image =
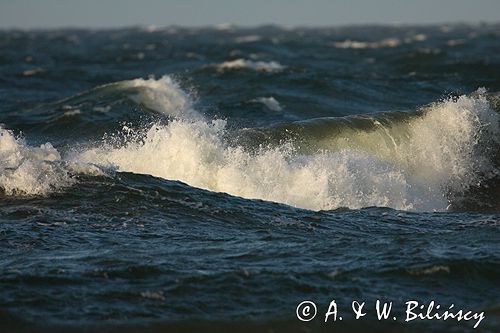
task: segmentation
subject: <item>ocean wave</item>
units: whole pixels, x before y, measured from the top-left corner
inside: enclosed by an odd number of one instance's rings
[[[221,71],[232,70],[239,70],[244,69],[265,72],[279,72],[285,69],[286,67],[275,61],[266,62],[264,61],[258,61],[248,60],[241,58],[236,60],[228,61],[224,62],[216,65],[217,70]]]
[[[446,41],[445,45],[449,47],[453,47],[460,46],[466,44],[467,41],[464,39],[451,39],[447,41]]]
[[[150,128],[143,139],[138,142],[128,142],[123,147],[115,148],[111,145],[85,151],[78,157],[78,161],[116,168],[120,171],[124,171],[148,174],[168,179],[183,181],[193,186],[218,192],[224,192],[241,197],[279,202],[299,207],[313,209],[331,209],[343,206],[353,207],[372,206],[393,206],[403,209],[410,209],[405,197],[399,194],[405,190],[406,181],[400,172],[387,163],[381,163],[370,156],[362,153],[344,151],[331,154],[319,154],[311,156],[293,156],[293,147],[285,145],[272,149],[261,148],[256,152],[249,152],[240,147],[230,147],[224,140],[225,121],[218,120],[211,123],[174,121],[166,126],[156,125]]]
[[[126,100],[143,107],[148,110],[172,117],[179,118],[200,118],[201,116],[193,107],[193,98],[188,92],[184,91],[174,79],[167,74],[157,79],[152,78],[146,79],[139,78],[137,79],[120,81],[99,86],[71,97],[53,103],[49,106],[53,108],[67,110],[73,110],[81,105],[91,105],[90,110],[99,113],[108,113],[114,104],[121,100]],[[76,114],[66,114],[67,116]]]
[[[424,34],[417,34],[405,38],[402,40],[398,38],[386,38],[379,41],[359,41],[347,39],[348,40],[334,42],[333,45],[335,48],[346,49],[371,49],[390,48],[394,48],[399,46],[403,44],[411,44],[417,42],[424,42],[428,37]]]
[[[276,111],[280,111],[282,110],[282,106],[280,104],[275,98],[271,96],[272,97],[260,97],[253,100],[251,100],[262,104],[266,106],[269,110]]]
[[[239,44],[246,43],[254,43],[262,40],[262,37],[258,35],[247,35],[243,36],[240,36],[235,38],[235,42]]]
[[[30,195],[47,194],[59,188],[73,184],[74,181],[69,173],[62,163],[60,153],[49,143],[43,144],[38,147],[30,147],[21,139],[15,137],[11,131],[0,128],[0,187],[6,195]]]
[[[358,208],[370,206],[381,206],[404,210],[446,210],[456,197],[466,192],[469,188],[498,175],[498,168],[492,160],[500,142],[499,115],[491,108],[484,91],[480,90],[476,94],[447,99],[428,106],[414,113],[388,113],[340,118],[325,118],[299,122],[263,129],[229,130],[224,120],[206,120],[193,109],[190,97],[169,76],[156,80],[131,80],[114,84],[115,89],[140,88],[129,92],[151,108],[168,115],[170,120],[139,128],[123,127],[120,135],[112,135],[101,143],[88,144],[86,148],[70,148],[64,158],[49,144],[36,149],[28,147],[15,139],[10,132],[3,130],[2,148],[5,161],[15,161],[8,165],[4,161],[0,186],[10,195],[20,192],[44,194],[55,188],[72,183],[72,169],[57,166],[62,163],[77,165],[84,171],[85,166],[151,175],[171,180],[179,180],[196,187],[252,199],[261,199],[313,210],[327,210],[341,207]]]
[[[175,120],[166,125],[154,125],[138,140],[131,140],[118,148],[113,144],[88,150],[77,156],[80,161],[117,168],[117,170],[148,174],[168,179],[180,180],[193,186],[243,197],[279,202],[298,207],[319,210],[343,207],[357,208],[371,206],[384,206],[405,210],[445,210],[450,203],[450,193],[463,193],[470,186],[481,182],[483,178],[494,175],[497,171],[490,160],[490,152],[483,142],[490,140],[498,144],[499,118],[483,95],[479,94],[474,96],[464,96],[431,105],[419,114],[398,121],[367,119],[373,126],[346,127],[338,132],[332,131],[325,137],[312,135],[307,153],[301,150],[302,138],[293,136],[273,146],[257,141],[250,150],[247,145],[232,144],[225,139],[228,135],[223,120],[190,122]]]
[[[152,78],[146,80],[142,79],[138,79],[127,81],[120,83],[124,88],[136,88],[138,92],[138,102],[143,104],[148,108],[167,115],[177,117],[184,117],[188,116],[197,118],[201,115],[193,109],[191,96],[183,90],[180,87],[171,77],[166,75],[157,80]]]
[[[434,274],[443,273],[449,274],[450,272],[450,267],[445,265],[434,265],[434,266],[426,268],[418,269],[408,270],[408,273],[412,275],[430,275]]]
[[[351,40],[349,39],[344,41],[338,42],[334,42],[333,45],[334,47],[344,49],[364,49],[371,48],[369,49],[386,48],[393,48],[398,46],[401,44],[401,40],[394,38],[390,38],[375,42],[359,41]]]

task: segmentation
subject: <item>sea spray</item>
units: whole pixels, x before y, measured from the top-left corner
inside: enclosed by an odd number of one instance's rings
[[[66,147],[67,154],[63,157],[49,144],[36,148],[30,148],[13,138],[11,133],[4,130],[3,143],[6,161],[16,160],[13,166],[4,167],[1,186],[5,193],[45,194],[72,183],[74,171],[68,165],[94,173],[96,168],[147,174],[171,180],[179,180],[196,187],[251,199],[261,199],[313,210],[327,210],[341,207],[358,208],[373,206],[391,207],[402,210],[444,211],[453,200],[468,189],[495,175],[498,167],[491,160],[491,150],[499,146],[499,115],[491,107],[482,90],[473,95],[447,99],[433,104],[414,113],[390,113],[340,118],[317,119],[265,130],[272,134],[258,140],[241,140],[252,131],[229,131],[225,120],[208,120],[194,109],[190,95],[184,92],[172,78],[165,76],[159,79],[139,79],[120,82],[95,88],[89,95],[103,96],[126,90],[134,102],[167,117],[165,121],[139,127],[123,126],[121,133],[111,133],[110,139],[85,145],[85,148]],[[277,141],[268,140],[272,135],[283,138]]]
[[[118,170],[148,174],[167,179],[183,181],[193,186],[252,199],[262,199],[314,210],[334,209],[340,207],[360,208],[370,206],[385,206],[403,210],[445,210],[453,193],[462,192],[495,170],[481,142],[482,136],[495,137],[498,133],[498,115],[492,110],[482,93],[471,97],[464,96],[433,104],[418,116],[402,122],[393,122],[385,126],[375,123],[377,130],[349,129],[348,133],[338,133],[329,140],[345,140],[344,134],[348,134],[351,143],[332,149],[318,149],[308,154],[297,154],[292,140],[272,147],[261,144],[251,150],[228,143],[225,121],[215,120],[211,122],[175,120],[165,124],[154,124],[139,141],[123,142],[118,149],[115,144],[102,146],[85,151],[77,157],[80,161],[114,167]],[[379,140],[382,132],[391,140]],[[363,146],[364,142],[368,143],[369,149]]]
[[[6,195],[37,195],[49,193],[56,189],[70,185],[74,182],[67,170],[63,167],[60,154],[50,143],[43,144],[38,147],[30,147],[21,138],[16,138],[12,132],[6,129],[0,128],[0,187]]]

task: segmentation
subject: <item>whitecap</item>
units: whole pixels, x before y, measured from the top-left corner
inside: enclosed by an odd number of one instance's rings
[[[490,107],[485,97],[480,93],[476,96],[464,96],[434,104],[425,111],[424,115],[393,129],[394,133],[400,131],[405,139],[392,138],[394,145],[389,156],[384,150],[369,152],[346,147],[336,151],[319,151],[310,155],[295,154],[293,143],[285,143],[273,148],[261,146],[250,152],[241,147],[228,145],[225,139],[225,120],[216,120],[211,122],[175,120],[166,125],[154,125],[144,133],[138,133],[138,138],[124,142],[118,149],[116,144],[106,144],[83,152],[75,158],[81,163],[91,163],[124,171],[147,174],[167,179],[183,181],[193,186],[218,192],[224,192],[241,197],[279,202],[298,207],[316,210],[344,207],[357,208],[371,206],[381,206],[404,210],[445,210],[449,203],[447,197],[448,192],[460,193],[480,181],[480,177],[494,171],[490,162],[488,153],[481,145],[481,136],[487,136],[491,140],[500,140],[499,117]],[[360,136],[358,142],[373,141],[378,132],[359,131],[352,134]]]
[[[338,42],[334,42],[333,45],[334,47],[342,49],[368,49],[389,48],[393,48],[398,46],[402,43],[399,39],[395,38],[389,38],[374,42],[361,41],[357,41],[348,39],[344,41]]]
[[[260,41],[263,38],[258,35],[248,35],[244,36],[236,37],[235,40],[236,43],[252,43]]]
[[[273,111],[280,111],[282,110],[282,106],[280,104],[275,98],[271,96],[272,97],[260,97],[252,101],[254,101],[260,103],[261,103],[267,107],[269,109]]]
[[[6,129],[0,128],[0,187],[6,195],[29,195],[46,194],[51,192],[56,189],[71,185],[74,181],[68,172],[61,163],[61,157],[58,151],[49,143],[42,144],[38,147],[30,147],[21,139],[16,138],[12,132]]]
[[[216,67],[219,71],[232,70],[236,70],[245,69],[258,71],[265,72],[279,72],[285,69],[286,67],[275,61],[268,61],[270,62],[248,60],[241,58],[235,60],[223,62],[223,63],[216,65]]]

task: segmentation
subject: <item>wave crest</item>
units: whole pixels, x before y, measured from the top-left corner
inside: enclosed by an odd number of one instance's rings
[[[216,65],[217,70],[221,71],[232,70],[237,70],[244,69],[257,71],[264,72],[279,72],[285,69],[286,67],[275,61],[266,62],[264,61],[255,61],[243,59],[235,59],[237,60],[227,61]]]
[[[169,116],[167,121],[136,129],[124,126],[121,135],[108,136],[108,140],[63,157],[48,143],[37,148],[28,146],[13,136],[11,132],[1,129],[0,152],[2,156],[0,187],[8,194],[45,194],[55,189],[74,183],[73,173],[96,173],[95,167],[152,175],[171,180],[179,180],[196,187],[253,199],[262,199],[314,210],[327,210],[341,207],[358,208],[370,206],[381,206],[404,210],[445,210],[471,189],[500,176],[497,163],[500,140],[500,115],[493,110],[485,92],[481,90],[474,95],[448,99],[428,106],[414,113],[393,112],[341,118],[326,118],[292,123],[264,129],[228,130],[224,120],[208,121],[193,109],[190,97],[169,76],[156,80],[130,80],[100,87],[71,99],[127,92],[127,96],[148,108]]]
[[[382,123],[373,119],[374,129],[350,128],[308,144],[314,147],[306,154],[300,150],[301,140],[281,142],[273,147],[260,142],[251,149],[224,139],[228,137],[224,121],[219,120],[208,123],[203,121],[187,122],[178,119],[166,125],[153,125],[141,139],[127,142],[119,148],[109,145],[89,150],[78,156],[82,161],[115,167],[119,170],[148,174],[168,179],[180,180],[197,187],[244,197],[279,202],[303,208],[318,210],[342,207],[357,208],[371,206],[385,206],[405,210],[445,210],[455,194],[464,192],[472,185],[492,176],[498,171],[490,160],[489,147],[483,143],[493,140],[498,145],[499,117],[490,107],[485,97],[479,94],[471,97],[464,96],[434,104],[418,115],[413,115],[398,121]]]

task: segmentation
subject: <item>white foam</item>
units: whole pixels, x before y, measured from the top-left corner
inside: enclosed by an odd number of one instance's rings
[[[231,23],[225,22],[224,23],[220,23],[215,25],[214,28],[219,31],[223,31],[226,32],[231,31],[235,29],[235,25]]]
[[[23,71],[22,74],[24,76],[32,76],[43,73],[46,71],[42,68],[33,68],[35,69],[31,69]]]
[[[446,42],[446,46],[451,47],[453,47],[463,45],[466,43],[466,40],[462,39],[451,39]]]
[[[411,37],[411,40],[419,42],[427,40],[427,36],[425,34],[419,33],[421,34],[417,34]]]
[[[75,109],[73,110],[65,111],[63,114],[64,117],[68,117],[77,116],[81,114],[81,111],[79,109]]]
[[[422,42],[427,39],[427,35],[419,33],[405,38],[404,37],[403,41],[397,38],[388,38],[377,41],[360,41],[352,40],[348,39],[343,41],[334,42],[333,45],[335,48],[346,49],[369,49],[390,48],[394,48],[399,46],[404,43],[407,44],[411,44],[417,42]]]
[[[395,38],[387,38],[389,39],[384,39],[380,41],[372,42],[361,41],[349,40],[350,39],[340,42],[334,42],[333,45],[334,47],[344,49],[366,49],[389,48],[393,48],[398,46],[402,43],[399,39]]]
[[[123,128],[124,138],[122,142],[106,142],[63,158],[50,143],[36,147],[30,147],[7,130],[0,128],[0,186],[6,194],[46,194],[74,183],[73,173],[100,173],[94,166],[152,175],[172,180],[180,180],[193,186],[243,197],[274,201],[312,210],[332,209],[344,206],[352,208],[383,206],[406,210],[445,210],[448,205],[447,193],[464,191],[471,185],[481,182],[482,176],[499,172],[489,161],[488,151],[482,145],[487,140],[500,144],[499,115],[492,110],[482,91],[469,97],[463,96],[434,104],[422,116],[405,123],[396,123],[389,136],[393,145],[381,141],[377,131],[354,130],[352,139],[362,145],[373,145],[372,149],[357,149],[355,145],[347,145],[338,149],[319,151],[311,155],[298,155],[291,143],[272,148],[262,147],[250,152],[241,147],[228,145],[226,141],[225,124],[224,120],[206,121],[193,110],[190,98],[171,78],[165,77],[158,80],[133,80],[122,83],[126,87],[139,87],[138,100],[159,112],[174,116],[169,123],[144,129]]]
[[[414,178],[418,179],[421,184],[429,184],[429,188],[434,184],[439,184],[435,191],[450,191],[456,193],[466,190],[471,184],[478,184],[481,180],[481,174],[492,175],[497,171],[489,160],[490,154],[484,144],[488,140],[493,141],[494,146],[500,144],[499,114],[492,110],[484,95],[485,91],[480,89],[477,95],[472,97],[462,96],[455,100],[451,99],[432,105],[423,118],[418,119],[412,123],[410,135],[411,139],[407,144],[401,145],[401,149],[407,153],[399,153],[399,162],[411,171]]]
[[[142,79],[136,79],[127,81],[123,81],[118,84],[123,88],[136,88],[138,91],[137,102],[143,104],[147,107],[163,114],[179,118],[197,118],[202,117],[192,108],[192,99],[190,95],[181,89],[177,82],[172,79],[171,77],[166,75],[158,79],[151,78],[146,80]]]
[[[246,69],[265,72],[278,72],[284,70],[286,67],[277,62],[273,61],[268,62],[248,60],[240,58],[232,61],[227,61],[220,64],[216,65],[216,68],[221,71],[228,70],[233,70]]]
[[[108,106],[101,107],[99,106],[93,107],[93,111],[101,113],[106,113],[110,111],[111,110],[111,106],[107,105]]]
[[[236,37],[235,40],[236,43],[253,43],[261,40],[263,38],[258,35],[248,35],[244,36]]]
[[[23,140],[15,137],[12,132],[0,127],[0,187],[6,195],[25,195],[46,194],[56,189],[70,185],[74,182],[67,170],[61,164],[61,157],[58,151],[49,143],[43,144],[38,147],[31,147],[25,144]]]
[[[404,41],[405,43],[410,44],[416,42],[422,42],[426,40],[427,40],[427,36],[425,34],[419,33],[421,34],[416,34],[405,38]]]
[[[390,158],[353,149],[346,149],[335,152],[319,152],[313,155],[295,155],[290,144],[271,149],[261,148],[252,154],[239,147],[230,147],[223,141],[225,122],[220,120],[209,123],[201,121],[191,122],[176,120],[165,126],[155,125],[149,129],[142,140],[133,140],[118,148],[108,145],[85,151],[77,157],[79,161],[114,167],[121,171],[149,174],[167,179],[180,180],[194,186],[210,190],[223,192],[247,198],[257,198],[315,210],[332,209],[344,206],[355,208],[370,206],[385,206],[406,210],[445,210],[448,205],[446,194],[448,190],[460,191],[479,181],[479,171],[492,171],[486,155],[479,147],[480,134],[487,131],[499,140],[498,115],[492,111],[484,97],[462,97],[455,101],[450,100],[434,105],[425,116],[414,121],[408,131],[409,141],[397,144]]]
[[[7,195],[44,195],[71,185],[75,183],[74,175],[80,173],[96,175],[104,173],[92,164],[80,163],[70,157],[62,158],[58,151],[49,142],[38,147],[30,147],[21,139],[16,138],[11,131],[4,129],[0,127],[0,189]],[[139,79],[124,81],[101,87],[105,89],[134,89],[138,92],[135,98],[137,103],[143,104],[150,109],[180,119],[203,119],[192,107],[191,97],[179,87],[177,83],[167,75],[157,80],[153,79]],[[66,105],[62,108],[66,111],[49,122],[65,117],[72,117],[80,115],[81,111]],[[100,112],[109,112],[109,107],[93,109]]]
[[[262,149],[256,154],[249,153],[240,148],[228,147],[222,140],[225,123],[220,120],[211,123],[174,121],[167,126],[153,126],[142,141],[127,143],[123,148],[102,147],[86,151],[77,158],[81,161],[118,168],[118,170],[149,174],[163,178],[183,181],[194,186],[214,191],[224,192],[248,198],[255,198],[285,203],[300,207],[314,209],[328,209],[342,206],[359,207],[367,205],[394,206],[405,209],[409,208],[400,194],[404,187],[405,181],[399,172],[386,163],[381,163],[365,155],[354,152],[341,152],[333,154],[320,154],[313,156],[292,156],[290,147],[284,146],[273,149]],[[394,198],[386,197],[393,194]]]
[[[271,96],[272,97],[260,97],[254,100],[256,102],[261,103],[267,107],[269,109],[273,111],[280,111],[282,110],[282,106],[280,104],[275,98]]]

